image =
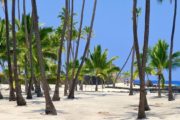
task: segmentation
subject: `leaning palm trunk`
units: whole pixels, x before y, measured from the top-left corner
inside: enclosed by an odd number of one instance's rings
[[[75,53],[75,55],[73,63],[72,77],[72,79],[74,79],[75,71],[76,68],[75,67],[76,62],[78,55],[80,41],[82,29],[83,19],[84,14],[85,0],[83,0],[81,14],[80,24],[79,28],[79,32],[77,42]],[[71,87],[69,88],[72,88],[72,84]],[[84,83],[82,82],[81,82],[82,84]]]
[[[57,115],[56,109],[55,108],[51,100],[51,98],[49,92],[49,88],[48,83],[46,79],[44,64],[42,51],[40,39],[39,29],[38,22],[38,16],[37,11],[36,0],[32,0],[31,2],[32,2],[33,20],[35,36],[37,50],[38,58],[39,67],[40,69],[41,79],[43,86],[44,93],[45,97],[46,105],[45,113],[48,114]]]
[[[67,0],[66,0],[65,4],[66,3],[65,7],[66,6],[65,20],[64,21],[62,33],[61,38],[59,51],[58,49],[58,63],[57,74],[57,78],[55,88],[54,94],[52,100],[55,101],[59,101],[60,100],[59,91],[60,78],[61,72],[60,73],[61,69],[61,67],[62,63],[61,65],[62,61],[62,53],[64,41],[65,34],[67,25],[68,18],[68,14],[67,7],[68,9],[68,4]]]
[[[172,91],[172,57],[173,51],[174,37],[176,22],[176,18],[177,14],[176,16],[177,12],[177,0],[175,0],[174,13],[173,24],[171,38],[170,52],[169,57],[169,84],[168,91],[169,91],[168,98],[169,101],[175,100],[174,99]]]
[[[131,69],[131,73],[130,86],[130,90],[129,95],[133,95],[133,80],[134,66],[134,60],[135,54],[134,43],[133,46],[132,56]]]
[[[9,82],[10,91],[9,96],[9,101],[15,101],[16,99],[13,86],[13,82],[12,71],[11,59],[10,54],[10,48],[9,44],[10,46],[9,37],[9,21],[8,12],[8,8],[7,4],[8,6],[7,0],[4,1],[5,7],[5,12],[6,26],[6,46],[7,50],[8,64],[8,68]]]
[[[90,30],[90,32],[88,36],[87,41],[84,52],[83,54],[81,63],[78,69],[74,79],[73,78],[72,86],[70,90],[70,92],[68,96],[69,99],[74,99],[74,92],[77,80],[80,73],[80,72],[85,60],[85,58],[87,54],[90,43],[92,32],[93,27],[94,23],[95,16],[97,3],[97,0],[95,0],[94,3],[93,13],[91,21]]]
[[[16,39],[15,24],[15,0],[13,0],[12,3],[12,28],[13,42],[13,48],[14,62],[14,76],[16,88],[17,105],[21,106],[26,105],[26,102],[21,93],[21,90],[18,78],[17,65],[17,61],[16,46]]]

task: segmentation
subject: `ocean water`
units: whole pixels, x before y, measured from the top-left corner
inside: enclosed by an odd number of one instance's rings
[[[172,80],[172,85],[179,86],[180,86],[180,80]],[[156,85],[158,82],[158,80],[151,80],[154,85]],[[138,80],[134,80],[134,84],[140,84],[140,81]],[[168,81],[165,81],[165,84],[168,84]]]

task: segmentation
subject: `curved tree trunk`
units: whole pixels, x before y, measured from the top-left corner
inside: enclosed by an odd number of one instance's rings
[[[72,77],[74,80],[75,72],[75,68],[76,62],[78,55],[80,41],[82,29],[83,19],[84,14],[85,0],[83,0],[81,12],[81,16],[79,30],[77,42],[75,53],[75,55],[73,63]],[[72,85],[71,84],[70,89],[71,89],[72,89]],[[71,91],[71,90],[70,90],[70,91]]]
[[[70,92],[68,96],[68,99],[74,99],[74,94],[76,83],[82,67],[84,63],[86,55],[87,55],[88,50],[91,38],[93,26],[94,24],[95,14],[96,12],[97,0],[94,0],[94,5],[92,19],[91,18],[90,32],[88,36],[87,41],[84,52],[83,54],[81,63],[78,69],[74,79],[73,78],[72,84],[72,88],[71,86]]]
[[[169,101],[175,100],[174,99],[172,91],[172,57],[173,51],[174,37],[176,22],[176,18],[177,14],[176,16],[177,12],[177,0],[175,0],[174,11],[173,25],[172,29],[171,40],[170,48],[169,59],[169,84],[168,91],[169,91],[168,98]]]
[[[38,57],[38,61],[40,69],[41,79],[43,84],[43,88],[45,97],[46,105],[45,113],[48,114],[57,115],[57,113],[53,103],[52,104],[51,98],[49,92],[49,88],[48,83],[46,79],[44,64],[42,51],[40,39],[39,29],[38,22],[39,24],[38,19],[37,8],[36,4],[36,0],[31,0],[32,4],[33,18],[34,29],[35,35],[36,44]]]
[[[6,44],[7,52],[8,64],[8,68],[9,82],[10,91],[9,96],[9,101],[15,101],[16,99],[13,86],[13,83],[12,70],[11,60],[10,49],[9,34],[9,21],[8,12],[8,8],[7,4],[8,6],[7,0],[4,1],[5,7],[5,12],[6,26]]]
[[[145,88],[145,75],[146,72],[145,72],[147,60],[148,47],[149,39],[149,31],[150,17],[150,0],[146,0],[146,4],[145,17],[145,24],[144,39],[143,53],[142,62],[142,75],[143,81],[142,79],[142,84],[144,87],[144,88],[143,88],[145,92],[143,93],[145,98],[145,109],[146,111],[150,110],[150,108],[147,101]]]
[[[13,0],[12,3],[12,28],[13,42],[13,49],[14,63],[14,76],[16,88],[17,105],[20,106],[26,105],[26,102],[21,93],[21,90],[18,77],[17,66],[17,61],[16,46],[17,46],[16,43],[16,39],[15,24],[15,0]]]
[[[146,4],[145,21],[145,25],[144,40],[143,53],[142,64],[141,64],[139,48],[138,38],[137,29],[137,17],[136,19],[137,13],[136,14],[137,4],[137,0],[134,0],[133,3],[133,28],[134,40],[134,44],[136,52],[137,61],[138,65],[139,76],[140,80],[140,97],[139,104],[138,115],[138,119],[141,119],[146,118],[145,110],[145,106],[149,104],[147,104],[145,89],[145,70],[147,59],[148,39],[149,41],[149,28],[150,12],[150,0],[146,0]],[[146,102],[146,105],[145,104]]]
[[[142,78],[142,73],[141,75],[142,71],[140,58],[139,45],[138,40],[137,25],[136,11],[137,5],[137,0],[133,0],[133,30],[134,40],[134,44],[136,52],[136,56],[137,60],[138,68],[140,81],[144,80]],[[140,87],[140,95],[139,104],[138,115],[138,119],[141,119],[146,118],[145,109],[144,111],[145,105],[145,100],[144,96],[145,96],[144,94],[145,90],[143,89],[144,85],[143,87],[142,82],[140,82],[141,86]]]
[[[134,62],[135,52],[134,43],[133,46],[132,56],[131,69],[131,73],[130,86],[130,90],[129,95],[133,95],[133,80],[134,66]]]
[[[59,101],[60,99],[59,93],[60,79],[61,74],[60,70],[61,72],[62,58],[62,53],[64,41],[65,34],[67,25],[68,17],[68,10],[67,12],[68,6],[68,2],[69,1],[65,0],[65,4],[66,8],[65,18],[63,26],[62,35],[61,36],[60,47],[58,51],[58,63],[57,74],[57,78],[55,88],[54,94],[52,100],[55,101]]]

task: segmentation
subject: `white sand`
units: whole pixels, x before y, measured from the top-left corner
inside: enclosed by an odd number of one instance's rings
[[[63,97],[63,88],[61,88],[61,101],[57,102],[53,102],[57,110],[58,116],[44,115],[44,98],[37,98],[35,97],[31,100],[27,100],[27,106],[23,107],[16,106],[16,102],[9,102],[7,97],[8,97],[9,90],[4,90],[9,87],[6,85],[1,85],[1,91],[5,98],[6,99],[0,100],[0,120],[135,120],[137,117],[137,111],[139,99],[139,94],[137,93],[133,96],[129,96],[126,90],[110,89],[98,90],[101,92],[76,92],[76,96],[77,98],[73,100],[69,100]],[[176,100],[171,102],[168,101],[165,95],[161,98],[157,98],[155,93],[151,93],[147,95],[148,101],[152,111],[146,112],[148,120],[161,120],[159,119],[168,120],[180,120],[180,95],[176,95]],[[94,87],[87,86],[85,90],[94,90]],[[50,86],[53,88],[55,86]],[[51,92],[51,96],[52,94],[54,92]],[[98,87],[101,88],[101,86]]]

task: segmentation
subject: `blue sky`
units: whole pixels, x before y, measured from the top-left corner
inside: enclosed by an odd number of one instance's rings
[[[93,49],[95,45],[100,44],[102,45],[103,49],[109,49],[109,57],[116,56],[120,57],[115,63],[120,67],[122,66],[132,46],[133,37],[132,26],[132,0],[98,0],[97,7],[97,12],[95,20],[94,29],[95,36],[92,40],[91,45],[91,49]],[[173,11],[174,4],[170,4],[169,0],[165,0],[163,4],[158,3],[157,0],[151,0],[151,9],[150,32],[150,38],[149,43],[151,47],[156,43],[158,39],[164,39],[169,43],[170,39],[172,23]],[[51,3],[50,0],[37,0],[38,11],[40,22],[47,26],[51,26],[56,27],[61,23],[57,16],[64,5],[64,0],[53,0]],[[142,47],[144,32],[144,24],[145,0],[139,0],[138,6],[142,8],[142,14],[139,18],[139,22],[138,27],[140,45],[142,49]],[[178,8],[176,29],[175,38],[174,51],[180,50],[179,46],[180,44],[180,21],[180,8]],[[93,0],[86,0],[85,13],[84,25],[90,25],[91,16],[92,12]],[[81,8],[82,0],[75,0],[75,12],[79,15],[80,13]],[[176,69],[173,73],[173,80],[180,80],[180,69]],[[31,11],[31,5],[30,0],[28,0],[27,6],[29,11]],[[130,60],[127,66],[126,65],[125,71],[130,70]],[[80,51],[83,51],[83,45],[82,45]],[[78,15],[75,19],[80,20]],[[167,72],[165,71],[166,79],[167,77]],[[178,2],[178,7],[180,6],[180,2]],[[0,14],[3,15],[1,9]],[[156,79],[156,77],[152,77],[152,79]]]

